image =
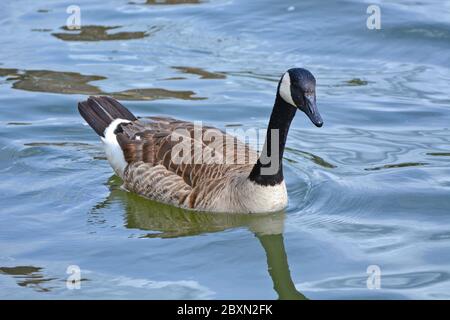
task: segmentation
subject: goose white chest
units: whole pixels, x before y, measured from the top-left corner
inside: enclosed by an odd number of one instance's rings
[[[288,199],[286,186],[284,181],[274,186],[265,186],[257,184],[246,178],[234,183],[230,183],[217,197],[213,204],[215,211],[224,212],[258,213],[271,212],[275,212],[280,211],[286,208],[288,204]]]
[[[263,212],[274,212],[282,210],[286,208],[288,204],[288,199],[286,186],[284,181],[274,186],[265,186],[259,185],[247,179],[244,185],[243,191],[245,200],[247,199],[245,205],[247,209],[250,213]]]

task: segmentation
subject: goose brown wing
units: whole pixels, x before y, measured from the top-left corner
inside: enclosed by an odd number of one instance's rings
[[[252,165],[256,160],[256,152],[233,136],[228,135],[216,128],[203,126],[200,130],[195,128],[194,123],[165,117],[152,117],[137,120],[127,124],[122,124],[117,131],[117,139],[124,153],[125,159],[129,163],[143,162],[152,166],[162,165],[169,171],[178,175],[190,186],[194,187],[203,181],[221,178],[231,170]]]

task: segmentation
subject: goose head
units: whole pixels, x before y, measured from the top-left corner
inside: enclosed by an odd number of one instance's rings
[[[284,101],[302,111],[306,114],[313,124],[320,128],[323,124],[323,121],[316,105],[316,80],[310,71],[302,68],[291,68],[281,78],[278,91],[281,97]]]

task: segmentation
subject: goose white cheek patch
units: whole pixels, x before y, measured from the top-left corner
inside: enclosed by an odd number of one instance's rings
[[[291,91],[291,86],[290,77],[288,72],[287,72],[283,75],[279,90],[280,96],[288,103],[295,107],[296,106],[292,98]]]

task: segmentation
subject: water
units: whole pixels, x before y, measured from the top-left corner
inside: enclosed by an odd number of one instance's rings
[[[64,30],[70,1],[2,1],[0,17],[0,175],[0,298],[72,299],[85,298],[307,298],[312,299],[335,298],[450,298],[450,166],[449,97],[450,67],[450,1],[441,1],[231,1],[137,1],[118,0],[105,2],[80,1],[82,32]],[[318,82],[318,105],[325,122],[323,129],[314,128],[302,114],[296,117],[288,139],[285,166],[290,205],[284,213],[266,216],[231,216],[189,213],[148,201],[120,190],[120,179],[113,176],[96,134],[84,124],[76,109],[77,102],[90,94],[109,94],[118,98],[138,116],[166,115],[189,120],[201,120],[216,127],[266,128],[279,76],[291,66],[305,66],[315,74]],[[381,6],[382,30],[368,30],[366,9],[371,2]],[[67,269],[71,264],[81,267],[81,290],[66,289]],[[381,269],[381,289],[367,289],[367,268],[373,264]]]

